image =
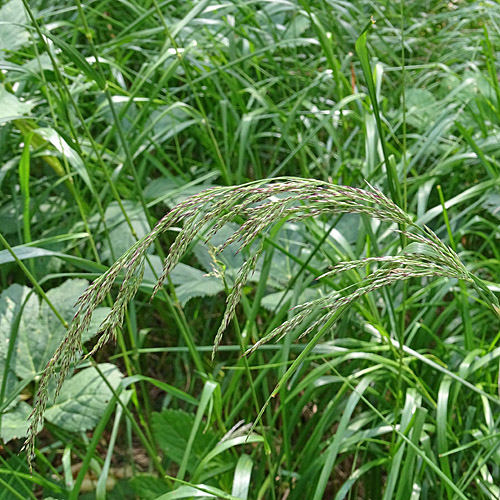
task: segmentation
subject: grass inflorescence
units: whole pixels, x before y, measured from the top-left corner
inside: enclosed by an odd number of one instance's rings
[[[420,230],[421,235],[405,230],[401,232],[411,241],[419,244],[418,253],[405,253],[405,248],[399,256],[375,257],[337,264],[319,278],[330,277],[340,272],[380,263],[380,268],[367,275],[362,281],[344,290],[335,291],[321,298],[294,307],[295,314],[253,345],[245,354],[250,354],[261,345],[276,337],[280,340],[296,328],[311,315],[319,311],[324,313],[300,335],[299,339],[318,330],[341,310],[365,294],[403,280],[426,277],[446,277],[466,280],[475,286],[480,281],[467,270],[456,253],[446,245],[428,228],[419,228],[405,212],[378,190],[370,186],[369,190],[329,184],[321,181],[296,178],[285,178],[270,181],[265,180],[229,188],[212,188],[190,197],[177,205],[157,223],[151,232],[135,244],[110,267],[108,271],[94,281],[77,302],[78,309],[64,339],[42,374],[26,445],[29,451],[34,451],[34,439],[46,408],[49,382],[54,373],[56,365],[61,362],[55,397],[59,393],[73,361],[82,350],[82,336],[89,327],[93,312],[103,301],[117,279],[123,279],[111,309],[97,331],[97,342],[87,356],[92,356],[111,339],[115,339],[117,329],[121,328],[127,304],[135,295],[143,279],[147,253],[156,238],[176,225],[182,223],[182,228],[169,250],[160,275],[154,287],[152,298],[156,295],[191,243],[202,234],[206,243],[228,224],[241,216],[246,220],[216,249],[215,256],[234,243],[238,243],[240,252],[260,238],[262,242],[272,226],[282,220],[297,221],[310,217],[348,213],[366,214],[379,220]],[[256,267],[263,247],[259,246],[238,270],[221,323],[214,340],[212,361],[240,300],[243,288]],[[484,285],[477,290],[483,295],[487,290],[487,301],[495,311],[499,311],[497,299]]]

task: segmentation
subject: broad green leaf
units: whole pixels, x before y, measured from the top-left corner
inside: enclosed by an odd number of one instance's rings
[[[213,296],[225,289],[220,279],[213,276],[207,276],[206,272],[200,270],[180,262],[169,275],[175,287],[176,296],[183,307],[191,298]],[[149,260],[156,274],[154,274],[148,265],[146,266],[144,276],[144,282],[154,284],[162,271],[162,261],[157,255],[150,255]]]
[[[493,192],[487,194],[486,200],[482,203],[482,207],[488,211],[492,215],[499,219],[500,219],[500,194]]]
[[[0,295],[0,368],[2,368],[8,354],[9,343],[16,333],[16,343],[9,361],[10,367],[20,379],[34,378],[41,372],[66,334],[65,329],[45,302],[40,303],[39,297],[29,287],[13,284]],[[85,279],[68,280],[61,285],[48,291],[47,295],[67,321],[71,321],[75,311],[74,304],[89,284]],[[110,309],[103,307],[96,309],[89,329],[84,335],[84,341],[90,339],[96,332],[100,323]],[[17,329],[15,329],[20,314],[21,315]]]
[[[153,413],[152,418],[152,427],[155,438],[160,448],[166,456],[177,464],[181,464],[195,420],[194,414],[187,413],[181,410],[172,410],[168,409],[160,413]],[[204,433],[200,431],[193,443],[190,455],[187,464],[187,471],[193,472],[197,464],[205,455],[211,444],[215,444],[215,437],[212,432],[208,431]]]
[[[294,295],[294,291],[288,290],[290,291],[281,291],[272,293],[267,295],[263,298],[261,302],[261,306],[270,311],[274,311],[279,304],[286,304],[286,302],[292,299]],[[306,289],[298,296],[298,303],[302,303],[310,301],[319,298],[319,294],[317,289],[311,287]]]
[[[6,61],[0,61],[0,68],[6,70],[7,74],[6,81],[21,81],[34,79],[38,78],[40,71],[51,70],[53,69],[52,63],[48,54],[41,54],[39,57],[32,59],[21,65]]]
[[[106,208],[105,215],[106,223],[109,229],[109,239],[105,240],[104,247],[103,258],[113,261],[120,256],[132,246],[137,241],[132,233],[128,224],[124,217],[123,213],[117,202],[113,202]],[[139,204],[126,200],[123,204],[131,223],[139,239],[147,234],[149,230],[149,226],[146,217]],[[112,248],[110,248],[109,241],[111,241]]]
[[[2,415],[1,426],[0,439],[5,443],[13,439],[25,438],[29,424],[28,417],[32,410],[31,406],[25,402],[21,402],[11,410]]]
[[[184,130],[191,126],[196,124],[200,121],[192,111],[193,110],[184,104],[178,103],[177,105],[164,107],[154,111],[150,118],[150,122],[143,132],[137,139],[137,143],[142,144],[148,139],[152,139],[152,144],[165,142],[178,135]],[[142,153],[142,146],[138,150]],[[191,118],[194,114],[195,118]]]
[[[24,383],[18,384],[14,373],[12,360],[16,350],[11,346],[10,342],[17,338],[19,327],[19,319],[26,296],[26,288],[14,283],[0,295],[0,402],[2,409],[11,407],[12,402],[17,396],[19,390],[31,379],[29,378]]]
[[[13,284],[7,289],[3,291],[0,300],[0,354],[2,361],[2,369],[4,364],[7,360],[9,365],[9,370],[14,371],[21,378],[32,377],[36,371],[30,370],[29,365],[31,364],[29,360],[30,353],[24,350],[23,337],[29,332],[35,340],[39,334],[37,318],[39,309],[39,300],[30,288],[17,284]],[[16,341],[16,346],[11,352],[8,361],[10,341]],[[23,366],[22,358],[27,366]],[[7,388],[6,394],[10,392]],[[19,370],[17,366],[19,363]]]
[[[274,292],[269,294],[262,298],[261,303],[262,307],[269,311],[274,311],[278,305],[282,304],[286,304],[287,302],[293,298],[294,294],[292,290],[284,291]],[[299,297],[299,302],[303,302],[302,301]]]
[[[194,253],[203,268],[208,272],[213,270],[214,261],[209,251],[210,247],[217,247],[225,242],[239,227],[236,223],[229,223],[220,229],[210,240],[207,245],[200,241],[195,247]],[[238,253],[239,247],[238,243],[231,243],[221,254],[217,255],[217,260],[223,263],[226,268],[226,273],[231,277],[235,276],[236,272],[244,263],[244,257],[242,253]]]
[[[214,185],[204,182],[200,184],[197,178],[198,182],[192,182],[185,185],[185,181],[175,178],[170,178],[161,177],[152,180],[144,189],[144,195],[147,201],[151,201],[156,200],[157,203],[160,199],[169,206],[172,206],[183,201],[188,197],[210,188],[214,187]],[[213,175],[204,175],[205,181],[213,177]]]
[[[34,103],[27,101],[22,101],[15,95],[7,91],[4,85],[0,85],[0,124],[1,124],[20,118],[30,113],[32,108],[34,107]]]
[[[113,109],[121,118],[120,122],[124,132],[133,135],[134,139],[137,139],[137,130],[132,130],[131,128],[137,113],[137,108],[134,101],[129,102],[129,98],[123,98],[123,96],[111,96],[111,100],[113,107]],[[103,115],[103,117],[107,123],[111,126],[115,123],[114,116],[110,103],[104,95],[98,96],[98,113]],[[120,147],[118,155],[122,156],[123,152]]]
[[[130,481],[130,485],[138,497],[144,500],[154,500],[160,496],[167,493],[171,488],[162,479],[152,476],[146,475],[134,476]]]
[[[4,359],[7,354],[8,340],[15,325],[15,321],[21,313],[23,304],[28,294],[31,290],[28,288],[18,284],[13,284],[0,294],[0,359]]]
[[[285,33],[284,36],[285,39],[296,38],[300,37],[310,26],[311,24],[310,20],[302,14],[297,14],[289,24]]]
[[[29,38],[29,32],[22,24],[26,25],[27,21],[22,0],[11,0],[0,7],[0,51],[7,51],[14,52],[28,42]]]
[[[45,417],[48,421],[68,431],[79,432],[91,429],[98,423],[105,410],[108,403],[112,397],[112,393],[110,389],[94,367],[90,367],[83,370],[73,376],[65,382],[58,397],[52,406],[46,410]],[[108,382],[114,389],[118,387],[123,376],[115,365],[105,363],[98,366]]]
[[[176,295],[183,307],[191,298],[212,296],[224,290],[221,280],[213,276],[208,276],[205,272],[187,265],[179,263],[170,275],[173,283],[176,285]]]
[[[405,100],[406,106],[406,117],[407,123],[416,128],[417,130],[422,132],[428,128],[436,118],[440,108],[433,95],[429,90],[418,88],[410,88],[406,90]]]
[[[45,302],[40,303],[38,298],[35,294],[31,294],[22,314],[13,362],[14,371],[21,378],[26,378],[30,376],[35,376],[42,371],[65,336],[66,330]],[[68,280],[61,285],[48,291],[47,296],[56,307],[65,320],[70,322],[75,312],[74,304],[89,284],[86,280]],[[25,288],[26,296],[32,290]]]

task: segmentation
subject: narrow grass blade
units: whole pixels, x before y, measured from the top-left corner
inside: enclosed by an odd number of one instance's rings
[[[190,433],[183,458],[176,478],[183,481],[186,471],[188,461],[195,438],[200,429],[203,416],[207,408],[211,403],[213,394],[217,387],[216,383],[212,381],[206,381],[200,399],[199,405],[196,414],[194,423]]]
[[[253,465],[253,461],[251,457],[247,454],[243,454],[238,460],[234,473],[232,489],[231,494],[236,497],[240,498],[243,500],[247,500],[250,488],[250,482],[252,471]]]

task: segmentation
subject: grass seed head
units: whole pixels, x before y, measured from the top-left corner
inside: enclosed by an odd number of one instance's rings
[[[122,279],[120,288],[111,310],[100,326],[95,346],[87,356],[91,356],[111,339],[115,338],[117,329],[121,327],[127,304],[136,294],[143,278],[147,251],[156,238],[173,226],[183,223],[183,227],[170,248],[164,263],[162,272],[153,290],[153,297],[159,292],[166,278],[182,257],[191,243],[198,237],[208,240],[215,235],[227,224],[241,217],[247,219],[218,249],[219,254],[232,243],[240,242],[242,249],[247,248],[260,237],[259,245],[239,270],[232,289],[227,299],[226,309],[214,341],[214,355],[240,300],[244,286],[255,269],[264,246],[266,232],[275,224],[283,220],[297,220],[327,214],[352,213],[365,214],[380,220],[398,225],[405,236],[425,249],[425,253],[403,253],[395,256],[375,257],[337,264],[319,278],[330,277],[338,273],[375,265],[380,266],[350,290],[336,291],[323,298],[303,304],[296,309],[296,314],[262,338],[244,354],[250,354],[262,344],[275,338],[279,339],[295,330],[313,315],[319,315],[301,335],[305,336],[324,325],[339,311],[349,306],[363,295],[398,281],[428,276],[450,277],[469,280],[482,295],[489,296],[496,312],[500,317],[500,308],[495,298],[479,278],[471,276],[454,251],[446,245],[427,227],[421,228],[414,224],[410,216],[377,189],[368,184],[368,190],[331,184],[313,179],[281,178],[273,180],[261,180],[240,186],[213,188],[192,196],[177,205],[158,222],[151,232],[134,245],[111,266],[109,270],[93,282],[78,300],[78,309],[64,339],[45,368],[41,378],[25,446],[30,460],[33,456],[35,435],[42,422],[47,403],[49,381],[55,375],[56,367],[60,365],[56,392],[57,396],[67,375],[82,349],[81,336],[89,326],[93,311],[104,299],[117,279]]]

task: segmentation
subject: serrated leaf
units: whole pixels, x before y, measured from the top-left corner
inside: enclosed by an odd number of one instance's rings
[[[182,263],[177,265],[170,275],[173,282],[176,286],[176,294],[179,301],[183,307],[191,298],[198,297],[204,297],[216,295],[224,289],[223,285],[220,279],[212,276],[207,276],[205,272]]]
[[[169,276],[175,286],[176,295],[183,307],[190,299],[197,297],[204,297],[216,295],[224,289],[223,285],[220,279],[212,276],[207,276],[205,272],[185,264],[179,262]],[[144,281],[153,284],[157,282],[157,277],[161,275],[163,265],[161,259],[155,255],[150,255],[149,260],[156,274],[156,277],[148,266],[145,267]]]
[[[105,410],[108,403],[112,397],[112,391],[93,366],[81,371],[67,380],[64,384],[58,397],[53,405],[46,410],[45,417],[48,421],[68,431],[77,432],[92,429],[99,421]],[[113,389],[118,387],[123,376],[117,367],[111,364],[99,364],[99,368]]]
[[[182,461],[183,457],[195,419],[195,415],[179,410],[165,410],[160,413],[153,413],[152,418],[152,428],[156,440],[165,455],[179,465]],[[198,434],[193,444],[187,465],[187,470],[190,472],[194,470],[198,461],[205,455],[206,451],[215,440],[214,435],[209,431]]]

